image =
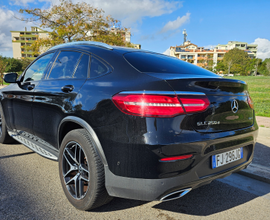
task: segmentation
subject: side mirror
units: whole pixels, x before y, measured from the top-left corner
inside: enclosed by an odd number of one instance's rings
[[[18,74],[13,72],[14,73],[8,73],[4,75],[4,78],[3,78],[6,83],[17,83],[17,80]]]

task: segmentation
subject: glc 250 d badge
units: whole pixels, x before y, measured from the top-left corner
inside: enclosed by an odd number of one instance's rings
[[[239,105],[237,101],[235,100],[233,100],[231,104],[231,108],[233,113],[236,113],[238,111]]]
[[[220,123],[220,121],[206,121],[202,122],[197,122],[197,126],[202,126],[215,125],[219,125]]]

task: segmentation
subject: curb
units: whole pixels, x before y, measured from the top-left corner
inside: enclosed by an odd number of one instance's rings
[[[254,164],[250,164],[247,169],[243,170],[239,172],[238,173],[245,176],[255,179],[260,181],[265,182],[270,184],[270,168],[259,165]]]

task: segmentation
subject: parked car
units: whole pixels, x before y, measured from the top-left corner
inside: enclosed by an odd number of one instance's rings
[[[208,183],[218,178],[222,178],[246,168],[252,160],[258,129],[255,118],[253,104],[248,92],[246,83],[238,80],[226,79],[206,70],[178,59],[161,54],[121,47],[113,47],[102,43],[92,42],[74,42],[53,47],[33,61],[19,78],[16,73],[5,74],[4,81],[11,84],[0,91],[1,103],[0,109],[1,117],[1,143],[9,143],[14,139],[44,157],[58,161],[60,179],[65,195],[72,205],[81,210],[89,210],[105,204],[115,197],[150,201],[154,200],[167,201],[181,197],[191,190]]]

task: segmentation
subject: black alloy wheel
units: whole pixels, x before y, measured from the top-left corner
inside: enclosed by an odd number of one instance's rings
[[[59,155],[59,173],[62,187],[69,202],[78,209],[83,210],[90,210],[103,205],[111,201],[112,197],[109,196],[105,187],[105,183],[104,166],[95,150],[94,145],[95,144],[90,135],[85,129],[76,129],[69,132],[64,138],[61,144]]]
[[[89,178],[90,178],[87,158],[82,148],[77,142],[71,141],[65,146],[64,151],[62,157],[62,166],[63,168],[62,173],[65,183],[66,187],[73,198],[78,200],[83,199],[89,187]]]

